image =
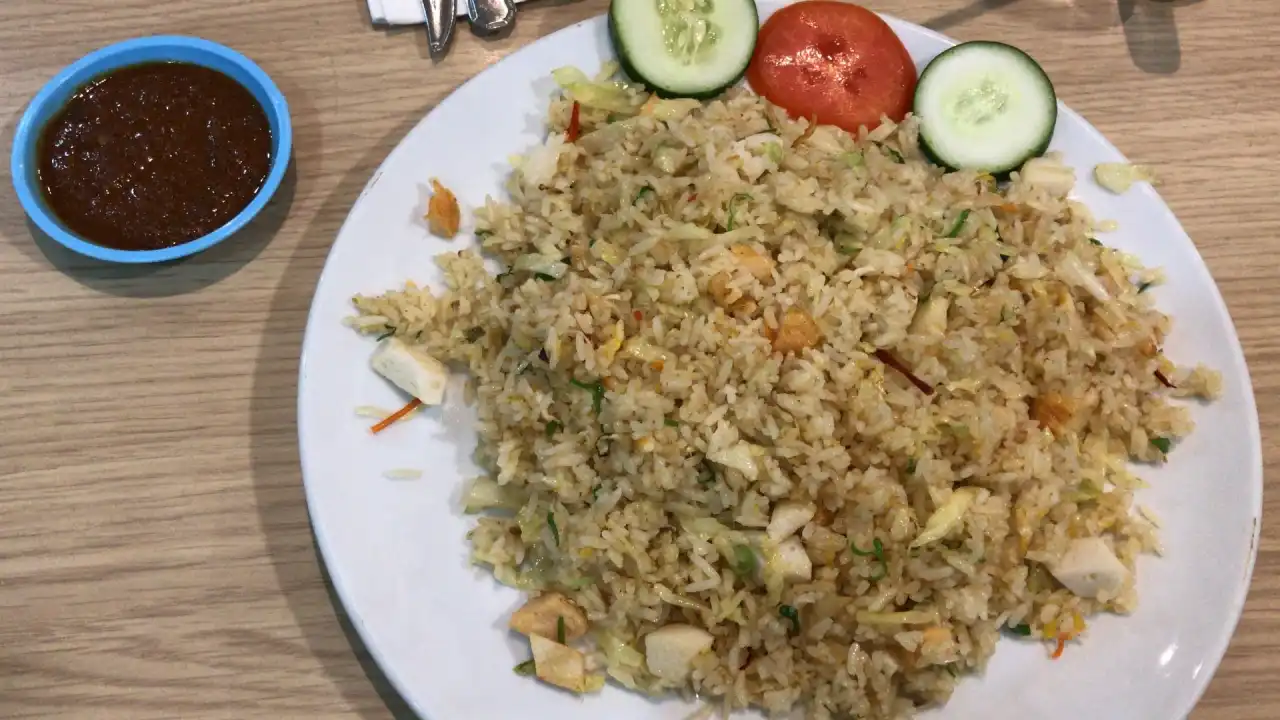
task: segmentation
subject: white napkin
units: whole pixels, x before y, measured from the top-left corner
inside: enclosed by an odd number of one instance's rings
[[[374,25],[409,25],[426,23],[426,10],[423,0],[367,0],[370,15]],[[465,4],[459,8],[461,14],[465,14]]]
[[[367,0],[368,7],[373,24],[384,26],[426,24],[426,13],[424,0]],[[467,4],[464,0],[457,3],[457,16],[462,17],[467,16]],[[517,4],[523,0],[514,0]]]

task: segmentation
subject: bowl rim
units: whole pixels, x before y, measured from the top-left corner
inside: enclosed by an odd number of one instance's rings
[[[16,128],[11,152],[10,175],[19,201],[27,215],[39,229],[58,243],[79,254],[107,262],[134,264],[163,262],[193,255],[221,242],[244,227],[263,209],[282,183],[292,155],[292,126],[287,101],[272,79],[254,62],[246,56],[224,45],[198,37],[175,35],[156,35],[130,39],[105,46],[89,53],[64,68],[49,80],[29,102]],[[110,61],[134,49],[179,48],[192,49],[217,56],[243,69],[261,89],[268,100],[263,109],[278,140],[279,150],[272,159],[268,174],[252,201],[225,224],[209,233],[179,245],[150,250],[124,250],[91,243],[66,230],[39,201],[39,190],[29,179],[26,150],[37,140],[45,125],[41,120],[47,108],[75,77],[100,66],[103,73],[118,68]]]

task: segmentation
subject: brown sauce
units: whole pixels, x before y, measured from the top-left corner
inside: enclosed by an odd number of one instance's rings
[[[102,76],[77,92],[44,128],[38,149],[38,170],[46,204],[70,231],[95,244],[126,250],[156,249],[182,244],[217,230],[246,207],[262,187],[271,166],[271,128],[262,106],[247,89],[223,73],[197,65],[182,63],[148,63],[118,69]]]

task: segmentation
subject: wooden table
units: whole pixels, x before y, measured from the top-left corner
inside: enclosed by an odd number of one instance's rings
[[[294,437],[297,360],[309,300],[335,232],[371,172],[408,129],[459,83],[508,53],[554,30],[603,11],[605,0],[521,6],[518,29],[502,40],[480,41],[462,25],[447,58],[428,60],[422,30],[371,30],[361,0],[75,1],[6,0],[0,4],[0,127],[6,152],[23,105],[55,71],[93,48],[134,35],[192,33],[234,46],[262,64],[289,98],[295,124],[295,168],[264,220],[235,240],[182,264],[134,269],[93,264],[33,238],[5,177],[0,194],[0,718],[362,718],[413,717],[382,679],[335,606],[311,540]],[[1142,23],[1143,8],[1124,26],[1111,0],[881,0],[874,7],[963,38],[1004,38],[1025,47],[1044,63],[1064,99],[1132,157],[1161,168],[1164,196],[1195,239],[1225,295],[1245,346],[1261,413],[1268,471],[1280,470],[1280,294],[1280,173],[1280,63],[1280,3],[1214,0],[1164,9],[1175,17],[1177,37]],[[1245,619],[1195,718],[1212,720],[1280,718],[1280,530],[1268,521]],[[1272,487],[1269,515],[1280,509]]]

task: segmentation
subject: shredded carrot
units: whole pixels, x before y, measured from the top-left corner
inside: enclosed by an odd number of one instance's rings
[[[377,434],[388,427],[411,413],[422,404],[421,400],[415,398],[403,407],[382,420],[376,424],[371,429],[372,433]]]
[[[1057,643],[1056,648],[1051,657],[1056,660],[1062,656],[1067,642],[1071,637],[1069,633],[1059,633],[1057,637]]]
[[[696,201],[698,197],[698,193],[691,193],[688,198],[688,202],[692,202]]]
[[[665,365],[663,361],[659,360],[650,364],[650,367],[654,370],[660,372],[664,369]]]
[[[1006,212],[1015,212],[1019,210],[1019,204],[1011,202],[1007,202],[995,206],[995,208]]]
[[[574,101],[572,108],[570,121],[566,131],[566,138],[568,143],[574,143],[579,137],[581,132],[580,121],[580,102]]]
[[[634,310],[633,315],[634,319],[638,322],[643,321],[643,312],[640,310]]]

